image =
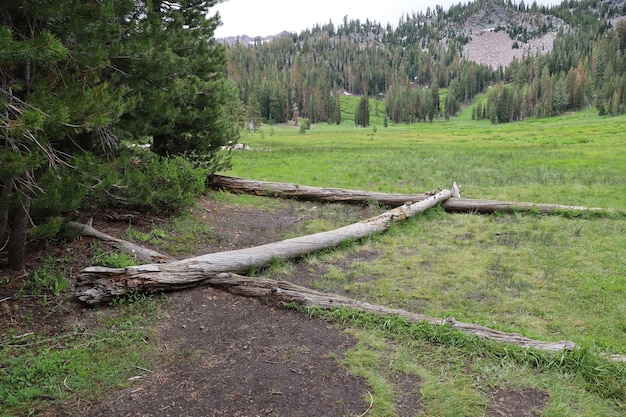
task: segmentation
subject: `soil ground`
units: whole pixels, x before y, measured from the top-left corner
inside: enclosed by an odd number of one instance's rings
[[[104,400],[94,404],[76,403],[46,410],[45,416],[287,416],[366,416],[370,405],[369,388],[364,380],[350,374],[340,361],[355,342],[337,326],[258,299],[243,298],[209,288],[202,287],[169,294],[158,300],[164,313],[155,330],[159,347],[169,359],[148,372],[138,371],[138,377],[132,386],[109,394]],[[270,208],[237,205],[204,197],[193,215],[209,223],[215,234],[198,249],[205,253],[253,246],[278,240],[288,232],[297,232],[303,218],[341,215],[347,223],[370,217],[381,210],[377,208],[348,206],[333,215],[312,203],[286,201]],[[27,298],[17,297],[16,291],[25,276],[0,269],[4,284],[0,286],[0,336],[11,326],[25,333],[35,329],[49,333],[61,332],[71,326],[89,327],[93,312],[77,302],[70,303],[59,309],[47,310]],[[489,401],[485,416],[538,417],[550,397],[543,391],[529,389],[521,391],[495,391],[486,394]],[[91,261],[86,238],[54,245],[37,243],[29,244],[30,272],[40,266],[45,258],[55,257],[71,280]],[[399,375],[395,383],[400,394],[397,399],[397,415],[401,417],[425,415],[419,391],[420,381],[414,376]],[[110,220],[109,213],[91,214],[79,221],[93,216],[93,227],[111,235],[124,238],[128,223]],[[149,229],[166,221],[160,217],[136,213],[132,227]],[[315,278],[309,269],[295,267],[291,275],[292,282],[307,286]],[[19,310],[27,311],[34,319],[30,323],[19,321]],[[368,252],[359,254],[361,260],[376,257],[376,253]],[[6,261],[2,253],[0,266]]]

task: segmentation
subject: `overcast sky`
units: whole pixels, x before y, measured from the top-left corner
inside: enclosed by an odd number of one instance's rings
[[[369,19],[380,23],[384,26],[389,23],[396,28],[401,15],[413,12],[424,12],[429,5],[433,10],[436,4],[440,4],[446,11],[452,4],[458,4],[460,0],[441,0],[434,2],[427,0],[311,0],[307,1],[287,0],[229,0],[212,8],[211,13],[219,11],[223,25],[217,29],[215,34],[216,38],[231,36],[245,35],[252,36],[265,36],[278,34],[282,31],[299,32],[318,23],[321,25],[327,23],[331,20],[336,27],[343,22],[343,17],[347,15],[350,20],[362,20]],[[561,0],[537,0],[537,4],[559,4]],[[526,0],[525,3],[530,4],[533,0]]]

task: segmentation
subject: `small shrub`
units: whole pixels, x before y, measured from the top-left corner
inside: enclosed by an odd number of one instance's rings
[[[136,206],[144,206],[168,212],[176,212],[191,205],[203,190],[206,177],[206,172],[202,169],[194,168],[192,163],[181,157],[173,158],[154,158],[145,159],[133,167],[128,167],[124,179],[125,186],[124,190],[125,197]]]
[[[311,126],[311,124],[310,119],[306,118],[302,118],[301,120],[300,118],[300,133],[302,134],[306,133],[307,130],[310,130]]]
[[[58,273],[48,266],[44,266],[33,272],[33,274],[19,287],[18,294],[21,296],[28,294],[36,297],[38,296],[50,294],[57,296],[62,292],[69,289],[69,283],[63,274]]]
[[[124,151],[113,161],[105,164],[98,158],[92,155],[87,155],[75,161],[76,169],[82,173],[82,177],[73,183],[74,189],[77,183],[89,185],[84,200],[94,207],[103,206],[122,206],[143,209],[152,209],[170,213],[179,211],[191,205],[199,194],[203,191],[208,170],[215,161],[194,155],[192,160],[183,157],[169,158],[162,158],[147,150]]]
[[[63,225],[63,218],[56,216],[48,219],[42,223],[35,226],[28,231],[28,236],[33,239],[49,239],[54,237],[58,234],[61,229]]]
[[[94,256],[93,261],[94,265],[112,268],[124,268],[124,267],[136,265],[137,263],[131,256],[125,253],[111,253],[107,254],[101,254]]]

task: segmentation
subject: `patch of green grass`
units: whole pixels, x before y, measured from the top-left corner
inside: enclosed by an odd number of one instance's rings
[[[108,314],[104,315],[98,328],[87,331],[77,328],[51,337],[34,334],[27,337],[8,335],[0,343],[0,415],[36,415],[50,405],[74,400],[91,401],[98,400],[106,392],[114,388],[121,388],[128,384],[128,377],[142,372],[140,368],[149,369],[152,365],[153,351],[155,346],[146,342],[149,338],[144,326],[153,322],[158,316],[154,298],[142,296],[132,303],[128,302],[119,304],[114,315]]]
[[[139,261],[138,259],[124,252],[115,251],[105,251],[96,244],[93,248],[93,252],[92,265],[114,268],[123,268],[129,266],[136,265]]]
[[[626,209],[626,198],[621,191],[625,176],[622,163],[626,158],[626,144],[622,137],[624,117],[599,118],[588,112],[580,112],[572,116],[568,115],[547,119],[529,119],[522,122],[497,125],[472,121],[463,117],[449,120],[409,125],[390,125],[387,129],[379,127],[372,140],[367,134],[371,129],[357,128],[347,122],[339,126],[320,124],[304,138],[291,128],[275,127],[276,135],[271,138],[250,137],[251,151],[234,155],[231,175],[262,180],[281,181],[310,185],[410,193],[449,187],[453,180],[463,186],[462,191],[467,198],[477,198],[619,208]]]
[[[29,295],[36,297],[50,295],[54,297],[58,296],[63,292],[69,290],[69,283],[63,274],[56,271],[52,265],[51,267],[52,260],[47,260],[44,266],[34,271],[30,277],[20,286],[18,293],[20,296]]]
[[[207,223],[200,220],[188,213],[184,213],[171,218],[165,225],[154,227],[147,231],[142,231],[133,226],[129,226],[125,234],[132,240],[138,241],[141,245],[146,243],[161,248],[160,250],[173,256],[198,252],[196,247],[202,245],[205,240],[213,237],[213,231]]]
[[[172,218],[171,230],[167,236],[161,239],[155,239],[154,244],[163,247],[168,254],[175,255],[197,252],[194,245],[202,244],[203,240],[209,238],[213,235],[213,231],[207,223],[201,221],[190,215],[184,215]]]
[[[281,208],[281,200],[279,199],[261,197],[248,194],[237,194],[222,190],[218,191],[209,191],[208,194],[211,198],[217,201],[224,202],[229,204],[245,206],[253,206],[259,208],[270,209]]]
[[[619,416],[626,398],[626,365],[607,361],[585,346],[569,352],[544,352],[490,341],[469,336],[447,326],[433,325],[421,322],[411,323],[397,317],[385,317],[343,309],[326,310],[296,307],[309,313],[363,330],[349,331],[360,340],[364,338],[368,341],[365,349],[362,342],[356,349],[360,355],[351,366],[373,368],[379,378],[389,372],[380,369],[379,364],[395,364],[406,372],[411,369],[423,379],[422,394],[428,416],[451,415],[481,415],[485,400],[482,395],[488,388],[499,387],[515,384],[550,390],[560,396],[552,399],[559,405],[556,409],[575,411],[579,406],[586,410],[582,415],[594,415]],[[381,344],[389,347],[381,350]]]
[[[140,242],[144,243],[149,241],[152,235],[148,232],[143,232],[130,225],[126,231],[126,235],[130,238]]]

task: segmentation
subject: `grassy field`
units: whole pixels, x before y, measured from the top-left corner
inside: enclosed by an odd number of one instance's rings
[[[437,208],[384,234],[345,248],[305,259],[311,269],[324,265],[327,270],[313,284],[319,290],[349,294],[354,298],[436,316],[471,322],[544,340],[573,340],[581,349],[572,355],[539,357],[478,342],[418,335],[404,324],[379,323],[375,317],[338,317],[360,341],[345,361],[356,374],[366,377],[377,395],[373,415],[394,415],[392,375],[400,371],[421,378],[426,416],[479,416],[485,413],[485,393],[491,390],[531,387],[549,392],[550,399],[543,416],[623,416],[625,412],[626,367],[597,358],[609,353],[626,354],[626,135],[626,118],[598,118],[592,109],[551,119],[497,125],[469,120],[470,109],[456,119],[431,123],[383,127],[381,118],[373,120],[377,127],[355,128],[349,113],[351,100],[342,125],[317,125],[304,134],[289,126],[264,126],[261,133],[250,134],[241,140],[253,148],[233,154],[233,170],[224,174],[245,178],[377,191],[413,193],[450,186],[453,180],[462,186],[463,197],[612,208],[618,211],[608,216],[575,215],[497,214],[491,215],[449,214]],[[282,265],[267,274],[286,280],[293,265]],[[361,250],[378,255],[368,262],[350,262]]]
[[[302,135],[296,127],[264,126],[261,133],[250,134],[242,138],[255,150],[234,155],[234,169],[227,174],[249,178],[300,183],[310,185],[355,188],[376,191],[415,193],[436,188],[447,188],[454,181],[461,185],[464,197],[626,208],[626,196],[623,191],[626,184],[626,145],[623,118],[600,118],[591,110],[550,119],[532,119],[517,123],[493,125],[488,121],[471,121],[468,110],[458,118],[445,122],[382,126],[382,121],[367,128],[355,128],[350,113],[345,114],[341,125],[318,124]]]

